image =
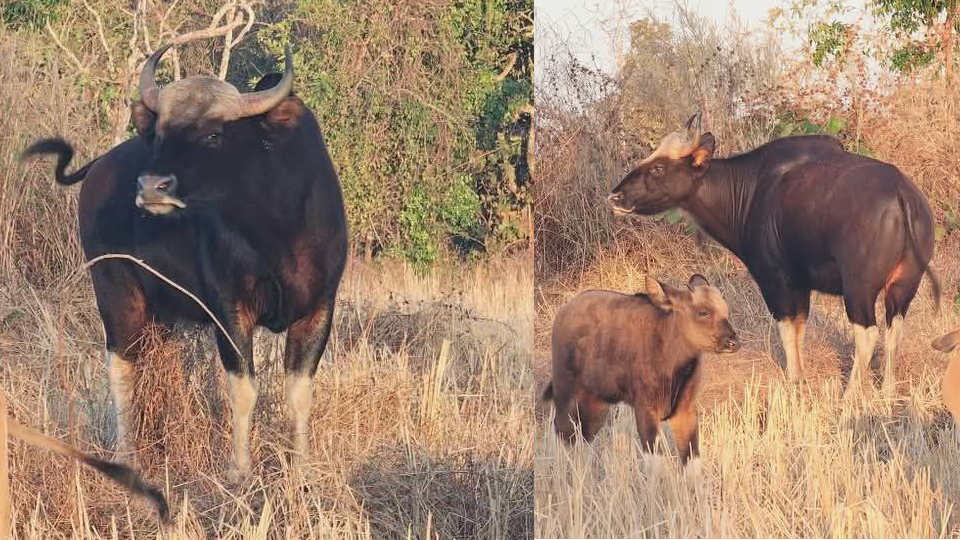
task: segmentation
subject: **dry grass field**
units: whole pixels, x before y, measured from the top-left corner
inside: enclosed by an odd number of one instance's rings
[[[163,486],[175,513],[173,526],[160,535],[165,538],[523,538],[532,536],[532,334],[531,275],[528,261],[508,261],[500,264],[420,277],[403,265],[369,268],[353,261],[344,280],[333,339],[316,377],[312,437],[314,455],[301,474],[290,471],[281,458],[285,448],[280,337],[264,332],[257,339],[257,361],[262,393],[256,408],[252,445],[256,463],[253,479],[239,488],[223,485],[224,471],[229,450],[229,413],[224,415],[223,374],[208,332],[191,331],[183,340],[152,338],[156,347],[142,366],[138,394],[143,413],[140,462],[149,480]],[[30,287],[12,288],[8,281],[0,287],[0,379],[15,415],[22,421],[72,439],[82,447],[108,456],[114,437],[98,322],[88,282],[44,292]],[[15,528],[20,538],[66,538],[157,537],[157,522],[145,506],[128,504],[127,496],[97,474],[15,443],[12,447],[11,468]]]
[[[881,347],[873,355],[877,389],[866,401],[846,403],[841,395],[852,363],[852,334],[839,299],[816,294],[806,343],[807,381],[799,386],[787,385],[782,374],[783,354],[774,322],[768,314],[756,287],[740,263],[712,242],[702,247],[675,229],[629,217],[618,224],[620,241],[575,275],[537,283],[536,372],[537,389],[549,379],[549,332],[555,309],[578,292],[592,287],[634,292],[642,289],[644,269],[661,279],[681,286],[693,271],[703,272],[719,287],[731,306],[731,320],[745,344],[739,353],[707,356],[701,401],[701,459],[682,469],[667,444],[665,457],[640,453],[632,413],[625,405],[618,406],[593,444],[567,447],[552,433],[552,405],[537,403],[536,498],[536,537],[955,537],[960,535],[960,453],[956,430],[940,399],[940,379],[948,359],[928,345],[937,336],[960,325],[960,315],[953,299],[960,276],[960,237],[952,235],[938,243],[933,263],[945,290],[941,313],[936,315],[926,279],[908,314],[897,372],[898,392],[894,403],[882,400],[878,387],[884,358]]]
[[[135,397],[141,412],[138,461],[147,480],[164,488],[174,515],[172,527],[160,531],[153,512],[89,469],[13,441],[10,458],[15,538],[32,539],[69,538],[418,538],[531,538],[533,531],[533,344],[532,265],[528,257],[441,267],[424,276],[401,263],[350,261],[340,290],[332,339],[315,378],[311,439],[313,455],[300,474],[289,469],[282,458],[287,447],[282,384],[282,338],[264,331],[256,337],[255,358],[261,387],[253,425],[254,475],[240,487],[225,485],[225,470],[230,452],[230,416],[211,330],[185,329],[171,336],[148,334],[151,352],[142,363]],[[18,163],[17,155],[35,138],[59,133],[78,146],[72,170],[111,147],[111,134],[89,92],[76,82],[59,56],[44,56],[40,38],[0,33],[0,384],[17,419],[102,457],[111,457],[116,435],[102,349],[103,338],[88,272],[78,270],[83,262],[76,227],[77,189],[56,186],[50,161]]]

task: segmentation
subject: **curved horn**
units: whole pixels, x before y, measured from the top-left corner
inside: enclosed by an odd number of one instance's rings
[[[152,111],[156,112],[160,89],[156,82],[155,75],[155,71],[161,57],[174,43],[168,43],[163,45],[152,54],[145,64],[141,72],[139,80],[139,90],[141,95],[141,99],[145,106]]]
[[[285,67],[282,79],[273,87],[266,90],[244,94],[241,96],[242,100],[239,107],[238,118],[260,115],[268,111],[289,95],[292,88],[293,78],[293,66],[292,57],[289,45],[285,46]]]
[[[693,146],[694,148],[698,145],[702,127],[702,116],[701,111],[696,111],[685,124],[686,133],[685,134],[686,143]]]

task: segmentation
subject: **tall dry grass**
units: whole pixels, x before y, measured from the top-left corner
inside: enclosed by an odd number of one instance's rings
[[[555,310],[582,289],[598,288],[628,291],[642,290],[646,273],[680,286],[694,272],[704,273],[722,292],[731,307],[731,319],[745,345],[737,354],[708,355],[704,367],[703,392],[699,401],[702,457],[699,464],[681,470],[675,458],[641,453],[631,410],[619,405],[594,443],[567,447],[554,435],[552,403],[537,403],[535,531],[538,537],[955,537],[960,534],[957,429],[941,402],[940,383],[948,358],[930,348],[931,340],[960,325],[960,310],[947,297],[938,316],[927,281],[923,283],[907,317],[896,372],[898,388],[896,401],[884,402],[878,390],[862,403],[846,403],[841,396],[852,365],[853,335],[839,299],[815,293],[805,346],[806,382],[798,387],[785,383],[783,375],[784,356],[776,328],[750,276],[740,264],[719,247],[697,247],[692,238],[657,244],[649,223],[632,223],[639,237],[602,251],[580,272],[538,283],[535,378],[540,389],[550,377],[549,333]],[[933,263],[944,283],[954,290],[960,274],[960,237],[950,236],[939,243]],[[874,382],[878,388],[885,358],[881,339],[873,358]],[[667,425],[664,455],[675,456]]]
[[[533,451],[532,420],[532,272],[528,261],[517,259],[437,270],[423,277],[405,265],[350,263],[339,295],[333,336],[316,377],[311,432],[313,455],[300,473],[290,470],[283,458],[288,447],[282,388],[282,338],[266,332],[257,335],[255,352],[261,391],[254,415],[252,445],[256,466],[251,481],[237,488],[222,483],[229,454],[229,410],[210,330],[181,329],[172,335],[151,331],[135,394],[141,417],[139,463],[148,480],[164,487],[175,515],[173,528],[159,532],[150,509],[130,502],[124,492],[89,470],[13,442],[10,450],[16,538],[529,538],[532,534]],[[49,46],[0,30],[0,178],[0,381],[15,417],[99,455],[110,456],[116,437],[102,351],[102,331],[88,275],[74,272],[84,263],[76,229],[76,189],[55,186],[50,162],[19,164],[17,156],[33,139],[57,133],[78,144],[74,167],[110,148],[111,131],[99,123],[96,107],[62,74],[55,55],[42,54]]]
[[[566,446],[541,424],[537,449],[536,533],[538,537],[817,538],[905,538],[954,538],[960,533],[957,505],[960,496],[958,431],[939,403],[939,370],[926,368],[895,407],[876,400],[852,410],[844,401],[837,379],[796,388],[777,380],[763,384],[756,378],[747,383],[740,398],[725,400],[701,416],[702,458],[681,469],[675,459],[642,454],[637,446],[631,413],[621,408],[593,445]]]
[[[139,464],[149,479],[164,486],[175,514],[173,527],[161,535],[172,538],[396,538],[526,538],[532,535],[533,450],[530,357],[533,314],[529,296],[532,274],[524,261],[508,261],[487,267],[421,277],[403,264],[371,268],[352,262],[344,282],[331,344],[314,381],[315,403],[310,429],[314,454],[300,473],[289,469],[283,457],[287,448],[282,385],[282,338],[263,331],[256,340],[256,356],[261,392],[254,415],[252,446],[256,464],[252,480],[238,488],[222,484],[229,454],[229,427],[222,373],[208,332],[188,332],[184,339],[151,333],[136,392],[141,421]],[[0,354],[5,360],[0,377],[18,419],[67,436],[85,448],[107,453],[115,438],[97,323],[90,293],[78,289],[76,306],[23,292],[3,304],[8,312],[0,329]],[[157,527],[149,509],[129,504],[124,493],[93,473],[15,444],[11,453],[14,524],[20,538],[105,538],[117,534],[133,538],[154,535]]]
[[[915,181],[933,206],[939,231],[932,263],[945,292],[938,314],[926,279],[910,308],[896,369],[898,398],[888,403],[875,392],[864,402],[846,403],[840,398],[852,365],[853,337],[840,299],[815,293],[805,344],[805,383],[800,387],[785,384],[782,368],[785,360],[777,329],[752,278],[738,259],[685,224],[650,218],[614,218],[604,198],[650,144],[632,142],[628,123],[641,133],[675,131],[701,89],[684,74],[697,72],[700,54],[674,54],[700,46],[672,41],[676,35],[703,36],[708,47],[716,33],[703,28],[689,13],[679,13],[670,31],[647,22],[634,65],[634,72],[606,78],[573,62],[560,62],[556,76],[591,99],[575,107],[564,101],[578,95],[560,92],[538,97],[538,153],[542,162],[536,190],[535,379],[540,390],[551,376],[549,333],[558,307],[581,291],[594,287],[629,292],[641,291],[647,274],[680,286],[696,271],[718,286],[731,307],[731,320],[745,344],[739,353],[707,357],[700,401],[702,457],[697,465],[681,469],[675,458],[640,453],[632,412],[621,404],[592,444],[563,445],[552,432],[553,404],[540,402],[534,410],[537,424],[535,526],[537,537],[955,537],[960,535],[957,428],[941,403],[939,383],[948,358],[930,348],[931,340],[960,325],[960,237],[942,232],[954,229],[960,194],[956,155],[960,90],[917,78],[869,95],[872,101],[823,98],[823,93],[789,93],[787,61],[773,70],[738,71],[751,63],[720,63],[730,69],[712,79],[721,84],[724,77],[749,89],[770,107],[758,107],[751,116],[723,104],[750,104],[723,90],[707,96],[714,107],[704,128],[718,134],[718,156],[745,151],[779,135],[780,119],[797,114],[814,122],[843,119],[842,138],[895,165]],[[878,385],[885,357],[881,338],[873,358],[874,383]],[[676,76],[657,77],[667,66],[676,70]],[[657,66],[664,50],[671,61]],[[764,59],[746,50],[739,57]],[[883,337],[883,306],[877,306]],[[631,92],[646,85],[657,87],[649,91]],[[671,455],[667,426],[665,452]]]

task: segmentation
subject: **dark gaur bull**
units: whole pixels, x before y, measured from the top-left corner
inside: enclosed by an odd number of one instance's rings
[[[650,215],[679,207],[694,217],[699,226],[743,261],[757,283],[767,306],[778,323],[787,361],[787,377],[791,382],[802,379],[802,346],[812,290],[842,296],[849,319],[853,323],[856,351],[849,390],[861,386],[878,336],[874,303],[883,290],[887,320],[885,391],[891,395],[895,387],[894,363],[902,333],[902,322],[932,255],[934,240],[934,223],[928,203],[916,186],[892,165],[844,151],[838,140],[825,136],[790,137],[772,141],[750,152],[724,159],[714,159],[714,138],[709,132],[696,136],[690,118],[685,136],[675,133],[666,137],[660,147],[620,182],[608,198],[616,212]],[[931,272],[935,298],[939,305],[939,286]]]
[[[728,319],[728,307],[720,292],[699,275],[692,275],[686,290],[675,289],[648,277],[645,292],[632,295],[596,290],[582,293],[564,305],[555,318],[552,336],[552,379],[542,397],[555,403],[555,430],[569,442],[576,435],[574,421],[579,422],[583,438],[589,442],[601,428],[609,405],[624,402],[633,407],[639,437],[643,447],[652,451],[661,421],[669,421],[682,462],[699,453],[696,400],[701,374],[701,353],[709,351],[723,353],[739,350],[740,342]]]
[[[139,77],[142,100],[132,104],[132,118],[139,135],[121,144],[70,176],[64,173],[73,151],[62,139],[48,139],[31,146],[25,155],[58,153],[56,180],[64,185],[85,179],[79,198],[79,227],[85,254],[90,259],[106,253],[124,253],[137,257],[200,297],[224,325],[240,352],[239,356],[223,332],[217,331],[217,346],[227,374],[233,417],[233,476],[248,475],[251,466],[249,446],[250,419],[257,395],[252,350],[253,331],[258,325],[287,335],[284,361],[286,398],[295,455],[307,454],[313,376],[329,336],[337,291],[347,254],[347,228],[339,182],[315,117],[298,98],[290,94],[294,71],[288,49],[283,77],[266,76],[253,93],[242,94],[229,83],[208,77],[192,76],[158,89],[154,77],[155,67],[168,45],[153,53]],[[210,323],[209,317],[189,299],[128,260],[106,260],[90,270],[105,331],[110,383],[118,414],[121,448],[129,452],[134,419],[130,410],[132,364],[139,354],[138,339],[149,322],[171,325],[179,321]]]

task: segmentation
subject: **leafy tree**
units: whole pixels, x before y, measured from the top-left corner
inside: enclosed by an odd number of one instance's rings
[[[900,71],[911,71],[917,67],[931,63],[935,59],[937,51],[942,51],[947,81],[951,81],[954,67],[955,32],[960,31],[960,22],[957,18],[957,0],[874,0],[873,5],[876,14],[885,17],[890,28],[896,35],[906,41],[904,45],[896,49],[890,58],[891,66]],[[913,39],[918,32],[926,33],[926,39],[918,42]],[[940,16],[944,16],[944,22],[939,22]]]

